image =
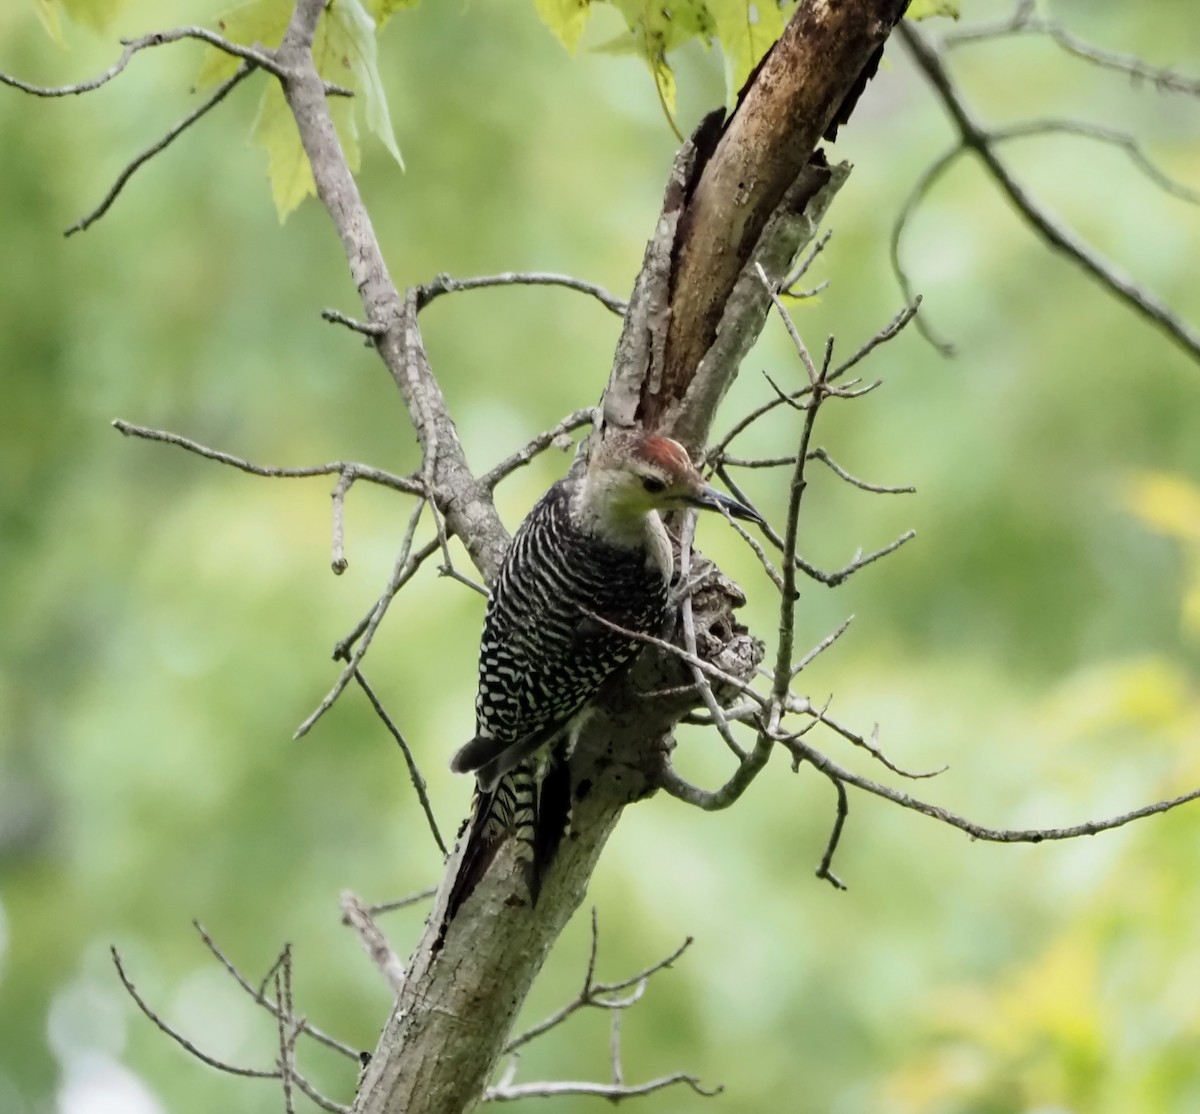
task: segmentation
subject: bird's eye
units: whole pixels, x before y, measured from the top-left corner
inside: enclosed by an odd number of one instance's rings
[[[649,493],[655,494],[663,492],[667,485],[663,480],[652,477],[645,477],[642,482],[643,488]]]

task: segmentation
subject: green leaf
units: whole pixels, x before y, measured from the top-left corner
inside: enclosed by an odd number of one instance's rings
[[[395,11],[415,8],[420,0],[367,0],[366,8],[368,13],[375,22],[380,30]]]
[[[277,82],[271,81],[265,86],[252,134],[253,141],[266,149],[268,160],[268,170],[273,200],[281,222],[309,195],[315,192],[310,165],[301,144],[295,121]]]
[[[217,17],[215,28],[222,36],[233,42],[248,46],[258,43],[270,48],[278,46],[290,18],[293,5],[287,0],[250,0],[250,2],[230,10]],[[241,64],[240,59],[214,47],[207,47],[196,82],[199,89],[215,85],[231,77]]]
[[[99,32],[106,32],[123,7],[126,0],[58,0],[58,4],[72,21],[83,24]]]
[[[960,18],[961,0],[913,0],[905,16],[910,20],[918,21],[937,16],[943,16],[956,20]]]
[[[356,171],[362,162],[356,111],[361,108],[368,127],[403,168],[403,163],[394,133],[378,66],[376,39],[377,24],[360,0],[332,0],[318,26],[312,50],[318,72],[328,81],[354,89],[355,97],[329,97],[329,107],[350,168]],[[266,149],[272,196],[281,222],[315,189],[308,160],[277,80],[267,82],[250,139]],[[253,0],[220,16],[217,26],[224,36],[239,43],[275,46],[281,39],[291,13],[291,0]],[[240,61],[214,49],[208,50],[197,83],[205,86],[232,76]],[[394,11],[398,4],[376,3]]]
[[[59,47],[65,47],[65,41],[63,37],[59,10],[53,0],[35,0],[36,9],[39,19],[47,33]]]
[[[560,41],[570,54],[574,54],[591,11],[590,4],[592,0],[534,0],[537,11],[542,21]]]
[[[315,185],[307,155],[303,148],[293,115],[285,100],[279,82],[272,81],[265,87],[251,136],[252,141],[264,147],[268,157],[268,175],[271,185],[272,196],[281,224],[307,196],[315,194]],[[350,170],[357,172],[361,164],[361,153],[353,102],[348,98],[334,98],[329,101],[331,114]]]
[[[787,17],[773,0],[710,0],[709,7],[714,18],[718,37],[725,60],[727,91],[730,102],[734,99],[753,69],[782,33]]]
[[[395,137],[378,64],[376,25],[359,0],[335,0],[327,10],[314,46],[314,56],[319,72],[329,80],[344,83],[347,70],[352,80],[348,82],[363,99],[366,125],[380,140],[402,169],[404,165]]]

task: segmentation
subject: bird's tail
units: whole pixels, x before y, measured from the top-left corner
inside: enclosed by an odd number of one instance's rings
[[[443,932],[481,880],[506,839],[513,838],[518,842],[517,857],[525,861],[530,903],[536,904],[545,873],[556,853],[570,822],[571,790],[566,748],[555,746],[547,760],[526,759],[496,781],[490,789],[477,789],[466,837],[467,845],[449,896]]]

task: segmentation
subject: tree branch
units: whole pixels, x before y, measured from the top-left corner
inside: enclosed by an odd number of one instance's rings
[[[953,82],[938,53],[911,25],[900,26],[897,32],[920,71],[932,86],[959,134],[959,145],[942,157],[923,176],[913,197],[921,196],[961,150],[972,150],[1027,225],[1050,247],[1078,265],[1120,301],[1146,319],[1192,359],[1200,363],[1200,333],[1174,313],[1169,306],[1091,249],[1093,248],[1039,205],[996,154],[996,136],[977,121]],[[913,202],[905,206],[904,219],[911,210]],[[898,243],[898,232],[893,233],[893,244]]]

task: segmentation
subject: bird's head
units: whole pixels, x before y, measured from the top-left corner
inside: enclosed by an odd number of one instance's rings
[[[672,439],[654,434],[623,432],[610,435],[595,448],[589,461],[585,480],[592,509],[616,526],[641,522],[650,511],[665,513],[692,507],[726,512],[735,517],[763,523],[758,513],[738,500],[706,484],[684,447]]]

